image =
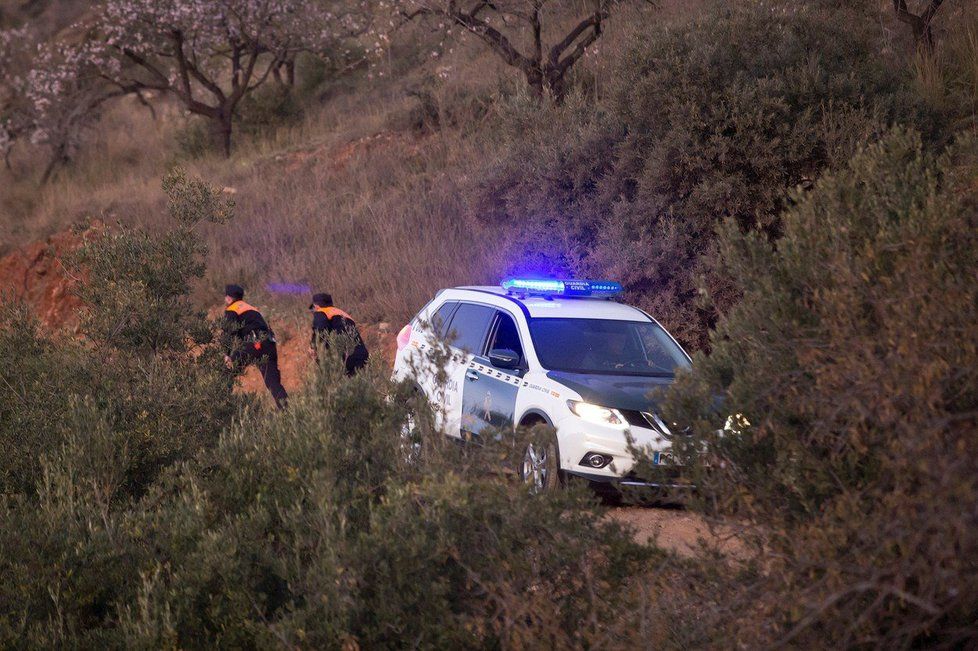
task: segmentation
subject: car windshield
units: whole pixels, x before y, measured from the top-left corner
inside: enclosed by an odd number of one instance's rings
[[[654,322],[563,318],[537,318],[530,321],[530,329],[535,349],[542,365],[549,370],[569,372],[669,377],[674,376],[677,368],[683,369],[691,367],[688,358],[663,328]]]

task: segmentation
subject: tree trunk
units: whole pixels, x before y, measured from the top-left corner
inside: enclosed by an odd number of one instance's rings
[[[551,69],[546,75],[547,87],[552,98],[557,105],[561,104],[565,98],[566,92],[565,74]]]
[[[943,0],[931,0],[928,6],[922,14],[916,15],[909,11],[906,0],[893,0],[894,7],[898,20],[910,26],[916,46],[928,52],[933,51],[934,41],[931,23],[943,3]]]
[[[232,119],[229,113],[223,112],[212,118],[211,127],[212,141],[215,147],[223,153],[225,158],[229,158],[231,154],[232,138]]]
[[[529,68],[531,69],[524,70],[528,85],[529,85],[538,99],[542,99],[544,94],[544,81],[542,72],[537,68]]]
[[[58,145],[54,150],[50,159],[43,173],[41,180],[41,185],[45,185],[49,182],[60,165],[68,164],[69,159],[67,148],[62,145]]]
[[[296,65],[294,59],[290,59],[285,62],[286,78],[286,82],[289,88],[293,88],[295,85],[295,69]]]

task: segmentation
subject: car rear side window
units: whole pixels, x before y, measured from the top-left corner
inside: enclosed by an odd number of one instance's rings
[[[461,302],[450,323],[447,339],[451,345],[470,353],[481,354],[484,341],[492,318],[495,312],[493,308],[483,305]]]
[[[447,301],[439,308],[431,318],[430,328],[433,333],[440,338],[444,338],[446,336],[449,323],[453,312],[458,305],[458,301]]]

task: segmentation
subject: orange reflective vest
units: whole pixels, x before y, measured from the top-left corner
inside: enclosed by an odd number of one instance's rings
[[[331,319],[336,316],[339,316],[353,321],[352,317],[344,311],[338,308],[332,306],[326,307],[322,307],[316,306],[313,311],[323,313],[327,319]]]
[[[241,300],[232,303],[226,307],[226,311],[234,312],[236,314],[240,316],[242,314],[249,311],[254,311],[259,312],[256,308],[248,304]]]

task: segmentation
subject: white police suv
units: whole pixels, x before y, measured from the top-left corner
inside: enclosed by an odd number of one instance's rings
[[[500,428],[547,423],[556,430],[556,439],[547,446],[529,444],[524,452],[519,476],[536,492],[553,488],[561,475],[573,475],[614,486],[647,485],[631,475],[634,462],[627,440],[630,436],[636,445],[653,451],[653,462],[667,464],[672,434],[657,413],[651,393],[673,381],[677,369],[690,368],[690,358],[668,332],[646,312],[614,301],[622,289],[620,283],[605,281],[509,279],[497,287],[463,287],[441,290],[399,334],[393,379],[413,382],[434,407],[437,428],[449,436],[469,439],[489,427]],[[448,350],[443,369],[432,368],[432,349]]]

